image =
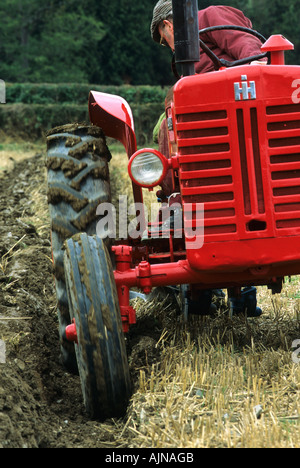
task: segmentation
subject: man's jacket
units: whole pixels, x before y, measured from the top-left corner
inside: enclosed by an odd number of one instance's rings
[[[231,61],[258,55],[262,53],[260,49],[262,44],[258,38],[240,31],[229,31],[225,30],[201,34],[200,39],[220,58]],[[234,25],[246,27],[252,29],[252,23],[240,10],[227,6],[211,6],[206,9],[198,11],[199,25],[199,30],[213,26],[224,25]],[[210,58],[201,49],[200,54],[200,62],[195,64],[196,73],[206,73],[214,70],[214,66]]]

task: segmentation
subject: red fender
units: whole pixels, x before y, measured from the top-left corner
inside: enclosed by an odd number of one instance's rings
[[[102,128],[106,136],[116,139],[123,144],[129,157],[136,152],[137,148],[136,138],[134,130],[134,123],[131,109],[126,100],[119,96],[93,91],[91,91],[89,97],[89,114],[91,123]]]
[[[91,123],[101,128],[104,132],[105,136],[113,138],[121,142],[124,146],[129,159],[137,150],[137,146],[136,137],[134,129],[134,122],[132,112],[130,107],[126,100],[119,96],[95,91],[90,91],[89,98],[89,115]],[[142,189],[137,185],[132,183],[134,199],[136,203],[143,203]],[[144,228],[146,228],[146,222],[145,219],[142,223]]]

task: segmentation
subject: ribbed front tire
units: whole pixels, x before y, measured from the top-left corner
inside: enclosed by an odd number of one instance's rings
[[[71,318],[75,319],[78,341],[75,347],[84,402],[87,412],[91,418],[103,420],[107,418],[123,416],[126,411],[131,392],[131,386],[128,363],[117,292],[110,255],[103,241],[97,237],[83,234],[67,241],[64,257],[64,263],[68,296]]]
[[[112,158],[106,145],[105,136],[100,128],[83,124],[69,124],[52,130],[47,137],[47,157],[46,161],[48,186],[48,199],[51,224],[51,231],[52,251],[58,307],[59,330],[63,363],[70,372],[78,372],[73,343],[68,342],[65,337],[65,327],[70,324],[70,316],[65,281],[63,258],[63,243],[77,233],[84,232],[91,235],[95,235],[97,222],[96,209],[100,203],[111,201],[108,162]],[[103,237],[108,234],[104,232]]]

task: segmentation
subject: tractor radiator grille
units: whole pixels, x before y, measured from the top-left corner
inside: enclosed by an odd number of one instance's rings
[[[290,104],[267,107],[266,111],[267,117],[267,128],[269,140],[270,165],[272,193],[274,204],[275,218],[276,228],[281,231],[283,230],[300,227],[300,104]]]
[[[236,233],[237,229],[236,220],[236,210],[234,200],[234,192],[228,117],[226,110],[177,115],[177,137],[180,166],[180,175],[181,191],[186,213],[191,210],[185,220],[186,227],[195,228],[198,216],[193,203],[204,203],[205,209],[205,222],[204,235],[211,238],[216,235]]]
[[[244,208],[244,212],[246,215],[257,214],[261,214],[265,213],[265,208],[263,186],[261,163],[261,157],[259,139],[257,112],[256,107],[246,111],[239,109],[236,111],[240,161],[243,192]],[[245,124],[245,120],[248,116],[249,122],[249,135],[246,135]],[[251,142],[251,144],[247,149],[247,141]]]
[[[258,108],[250,105],[232,107],[229,111],[219,110],[208,112],[189,113],[177,115],[176,121],[179,162],[180,167],[179,174],[183,204],[205,203],[205,225],[204,234],[207,243],[219,240],[242,239],[257,237],[272,237],[276,235],[294,235],[291,229],[298,228],[300,234],[300,105],[279,105],[266,107],[261,103],[257,103]],[[192,212],[185,221],[192,229],[196,224],[198,215],[193,205],[187,205]]]

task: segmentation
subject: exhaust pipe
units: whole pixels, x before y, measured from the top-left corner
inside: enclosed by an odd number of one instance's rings
[[[175,57],[176,63],[180,64],[182,68],[182,75],[187,76],[195,74],[195,63],[200,61],[199,35],[198,12],[198,0],[172,0],[173,13],[174,35]]]

